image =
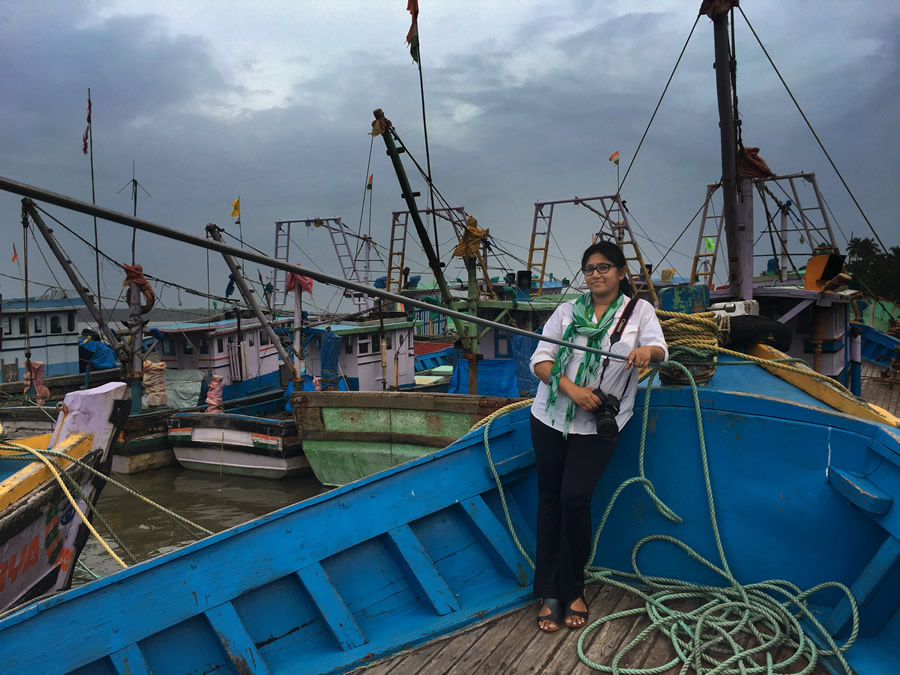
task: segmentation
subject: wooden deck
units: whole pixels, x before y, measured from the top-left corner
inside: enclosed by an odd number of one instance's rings
[[[868,402],[884,409],[896,416],[900,416],[900,382],[892,386],[890,379],[882,376],[882,372],[887,370],[887,366],[880,367],[868,362],[863,362],[861,372],[861,397]]]
[[[577,642],[583,630],[571,630],[564,627],[554,633],[541,633],[536,624],[537,601],[524,607],[447,637],[435,640],[420,647],[353,671],[354,675],[423,675],[483,673],[560,673],[586,675],[595,671],[580,660],[577,651]],[[610,665],[617,652],[632,641],[649,623],[643,615],[636,619],[631,617],[607,624],[592,632],[585,641],[585,654],[590,660],[602,665]],[[676,656],[669,639],[655,631],[622,659],[619,665],[624,668],[649,668],[667,663]],[[587,598],[591,613],[590,622],[599,617],[641,605],[638,597],[621,589],[610,586],[593,586],[588,588]],[[800,658],[791,669],[778,672],[800,672],[807,664],[807,660]],[[776,661],[787,658],[792,650],[787,649],[773,656]],[[827,675],[826,669],[820,663],[812,672],[816,675]],[[665,675],[679,673],[680,664],[665,671]]]

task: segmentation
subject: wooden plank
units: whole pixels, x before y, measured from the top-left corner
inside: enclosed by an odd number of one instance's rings
[[[341,597],[328,578],[327,574],[319,562],[315,562],[297,571],[297,575],[308,592],[319,611],[320,615],[344,651],[363,645],[367,640]]]
[[[607,666],[611,664],[615,656],[637,636],[646,625],[640,614],[620,619],[607,623],[596,635],[592,634],[585,642],[584,649],[585,655],[593,662]],[[608,615],[643,605],[643,601],[639,596],[621,588],[621,594],[612,610],[604,614]]]
[[[507,615],[513,617],[512,626],[481,664],[481,672],[492,673],[512,671],[512,664],[516,661],[523,650],[535,637],[537,626],[533,617],[538,608],[534,602]]]
[[[132,644],[110,654],[110,659],[114,668],[119,675],[150,675],[151,672],[142,652],[137,644]]]
[[[238,673],[247,674],[256,673],[268,675],[269,670],[256,647],[254,642],[247,632],[232,603],[228,602],[208,610],[204,614],[221,642],[228,656]]]
[[[453,667],[446,671],[448,675],[467,675],[471,673],[490,672],[498,672],[499,669],[492,667],[486,667],[486,663],[490,657],[516,627],[525,615],[521,610],[517,610],[490,622],[486,631],[456,663]]]
[[[417,675],[424,666],[435,660],[440,660],[440,653],[449,646],[454,637],[437,640],[414,650],[398,660],[393,669],[389,671],[391,675]]]
[[[427,664],[423,664],[414,671],[404,671],[410,673],[415,672],[421,675],[442,675],[451,669],[480,637],[487,631],[487,626],[482,624],[461,633],[453,637],[440,652],[433,655]]]
[[[512,578],[517,580],[520,585],[525,586],[530,582],[530,574],[525,567],[525,563],[508,534],[505,524],[499,522],[481,496],[477,496],[460,503],[462,508],[469,521],[481,535],[481,542],[490,558],[498,568]]]
[[[418,594],[429,602],[437,614],[442,615],[459,610],[460,606],[455,596],[435,566],[432,560],[408,524],[404,524],[389,531],[387,535],[400,565],[408,581]]]

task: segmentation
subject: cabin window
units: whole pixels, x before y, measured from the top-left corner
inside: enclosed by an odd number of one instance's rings
[[[259,342],[260,346],[264,346],[270,344],[268,337],[268,335],[264,329],[259,332]]]
[[[224,347],[223,338],[219,337],[221,338],[217,338],[217,353],[224,353]]]
[[[369,340],[360,338],[359,343],[359,354],[369,354]]]
[[[209,346],[207,337],[201,337],[199,344],[199,353],[206,355],[209,351]]]
[[[250,347],[254,347],[255,345],[255,332],[250,332],[252,333],[248,333],[248,346]]]
[[[171,356],[175,355],[175,346],[173,338],[171,336],[167,336],[166,339],[162,340],[162,354],[166,356]]]
[[[75,332],[75,312],[67,312],[67,332]]]
[[[9,336],[12,332],[12,317],[6,317],[4,323],[4,334]]]
[[[386,350],[389,351],[392,349],[392,333],[387,331],[384,335],[386,346]]]
[[[227,338],[227,342],[230,344],[234,343],[235,339],[234,335],[229,335]]]
[[[34,333],[37,334],[43,333],[44,327],[44,316],[35,316],[33,324],[34,329]]]
[[[50,334],[58,334],[62,333],[62,326],[61,319],[59,315],[52,315],[50,318]]]
[[[345,354],[353,354],[353,336],[347,336],[344,338]]]
[[[25,335],[27,331],[27,325],[25,317],[20,317],[19,320],[19,331],[18,331],[20,335]]]
[[[183,353],[186,355],[190,355],[194,353],[194,345],[188,337],[185,337],[183,344]]]

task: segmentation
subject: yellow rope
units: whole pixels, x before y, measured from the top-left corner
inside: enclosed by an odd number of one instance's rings
[[[122,568],[127,568],[126,564],[109,546],[92,525],[75,501],[65,484],[59,472],[50,460],[43,456],[40,451],[28,447],[22,444],[10,441],[5,441],[0,445],[0,449],[6,449],[22,451],[32,455],[45,464],[50,471],[54,478],[59,484],[65,495],[68,500],[80,517],[91,533],[100,543],[104,548]]]

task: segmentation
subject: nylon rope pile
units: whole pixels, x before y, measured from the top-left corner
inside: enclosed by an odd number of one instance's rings
[[[834,656],[846,674],[853,673],[843,654],[855,643],[859,630],[858,606],[850,588],[836,581],[819,584],[805,591],[788,581],[776,579],[743,586],[731,573],[721,540],[712,489],[700,402],[696,383],[689,368],[670,359],[664,366],[681,370],[691,387],[710,522],[720,563],[716,564],[706,559],[681,540],[667,535],[650,535],[636,542],[631,553],[632,572],[621,571],[590,565],[586,569],[586,582],[620,587],[640,597],[644,605],[607,615],[585,626],[576,645],[580,660],[593,669],[620,675],[657,675],[681,664],[681,673],[689,669],[726,675],[785,672],[803,657],[808,663],[799,673],[812,673],[821,656]],[[650,542],[666,542],[679,548],[689,557],[720,576],[726,583],[720,586],[703,586],[672,578],[648,576],[641,572],[637,562],[639,550]],[[661,515],[676,524],[683,521],[657,496],[653,483],[645,476],[644,465],[651,393],[656,373],[651,370],[646,382],[639,447],[638,475],[623,481],[613,493],[594,534],[589,562],[595,559],[599,538],[619,496],[631,485],[641,485]],[[591,633],[608,622],[646,614],[650,624],[616,653],[610,665],[595,663],[584,652],[585,641]],[[844,643],[839,645],[808,607],[809,597],[825,589],[835,589],[845,595],[851,610],[851,631]],[[625,668],[620,665],[623,657],[658,630],[670,640],[676,656],[667,664],[644,668]],[[516,534],[506,502],[504,490],[489,449],[489,430],[498,417],[531,405],[532,398],[502,408],[472,427],[484,427],[483,437],[487,461],[495,481],[508,528],[517,549],[533,569],[535,565]],[[764,363],[794,370],[794,366],[757,359],[718,348],[718,353],[733,353],[746,359],[741,365]],[[670,607],[670,603],[695,603],[697,607],[684,611]],[[788,647],[794,651],[785,659],[775,662],[775,653]],[[801,621],[809,624],[827,648],[822,649]],[[739,637],[750,642],[750,647],[739,644]]]

